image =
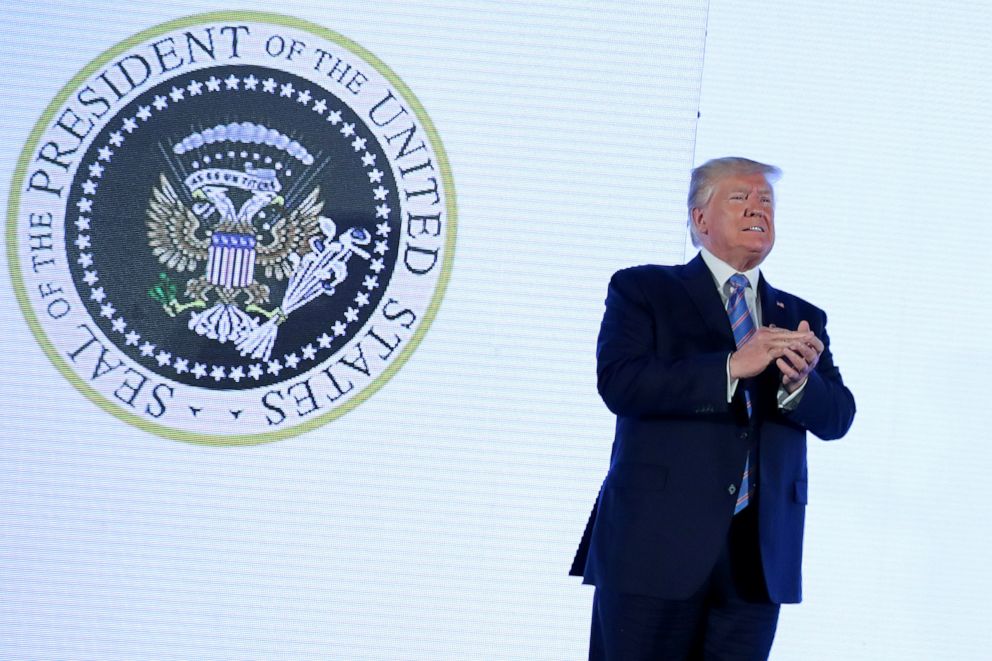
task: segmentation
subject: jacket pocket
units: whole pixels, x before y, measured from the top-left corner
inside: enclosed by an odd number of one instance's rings
[[[611,469],[608,481],[613,488],[626,489],[635,489],[645,491],[663,491],[667,484],[668,470],[667,466],[649,464],[621,463]]]
[[[795,502],[804,505],[806,505],[808,501],[808,482],[804,480],[797,480],[794,485],[794,496]]]

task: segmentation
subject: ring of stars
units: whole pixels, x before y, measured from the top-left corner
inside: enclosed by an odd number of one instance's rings
[[[295,369],[304,361],[316,361],[319,352],[330,348],[336,338],[346,335],[348,326],[360,318],[359,310],[370,304],[372,292],[380,287],[379,275],[385,268],[385,256],[389,249],[388,238],[392,230],[389,221],[392,210],[388,203],[389,190],[382,185],[384,172],[377,167],[377,154],[366,150],[368,138],[359,136],[354,123],[344,122],[341,110],[332,110],[319,89],[316,97],[310,89],[297,89],[289,82],[281,83],[273,78],[259,79],[252,74],[242,78],[233,74],[222,80],[213,75],[204,80],[193,80],[183,87],[173,86],[167,94],[155,96],[151,104],[139,106],[134,116],[122,118],[118,129],[110,133],[106,144],[97,149],[97,158],[88,166],[88,178],[79,185],[81,194],[76,206],[79,212],[74,223],[78,232],[74,244],[80,252],[76,261],[83,270],[83,280],[89,288],[89,299],[100,305],[100,315],[110,320],[112,330],[123,336],[126,346],[136,347],[140,355],[162,368],[171,366],[177,375],[191,374],[198,380],[205,378],[218,382],[229,379],[235,383],[247,378],[258,381],[265,372],[277,376],[283,368]],[[327,119],[359,157],[373,188],[372,195],[377,223],[369,268],[372,274],[364,277],[362,283],[364,290],[357,293],[341,319],[335,320],[321,335],[281,358],[227,369],[220,365],[210,365],[173,354],[142,338],[107,298],[91,253],[91,224],[92,198],[98,190],[107,164],[113,163],[114,154],[141,125],[148,122],[156,113],[164,113],[171,106],[190,98],[224,90],[242,90],[289,98]],[[208,155],[203,158],[204,163],[223,159],[225,155],[219,152],[212,158]],[[235,158],[235,152],[228,152],[227,158]],[[239,157],[247,157],[248,153],[240,152]],[[253,154],[253,159],[258,160],[261,156]]]

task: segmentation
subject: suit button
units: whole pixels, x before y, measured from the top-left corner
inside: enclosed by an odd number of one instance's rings
[[[734,495],[736,493],[737,489],[736,485],[732,484],[728,487],[728,492],[730,495]]]
[[[747,439],[749,436],[749,432],[747,431],[743,431],[739,433],[739,438],[743,439]]]

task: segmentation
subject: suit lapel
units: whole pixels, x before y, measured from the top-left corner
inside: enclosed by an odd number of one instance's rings
[[[734,341],[727,314],[711,273],[699,254],[694,259],[683,266],[681,272],[684,285],[690,298],[705,321],[708,327]],[[763,274],[759,275],[758,298],[761,308],[762,326],[774,326],[793,330],[798,322],[790,317],[783,298],[778,291],[768,283]]]
[[[707,325],[711,330],[725,337],[733,347],[734,339],[727,313],[723,306],[720,295],[716,288],[712,274],[699,254],[683,267],[681,273],[685,287],[691,299]]]
[[[794,326],[786,311],[784,303],[777,290],[767,283],[763,275],[759,275],[758,297],[761,306],[762,326],[773,326],[795,330]]]
[[[775,288],[768,284],[763,275],[760,275],[758,292],[762,313],[762,324],[766,326],[774,326],[791,330],[795,330],[798,322],[790,312],[791,307],[787,306],[785,298]],[[778,411],[777,395],[781,382],[781,372],[773,361],[763,373],[757,377],[756,382],[758,409],[766,415],[769,411]]]

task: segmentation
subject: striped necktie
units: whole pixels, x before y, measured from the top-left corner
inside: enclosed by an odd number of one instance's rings
[[[756,330],[745,299],[745,292],[749,284],[746,276],[738,273],[730,277],[728,281],[731,287],[727,310],[737,348],[741,347],[755,334]],[[751,468],[750,464],[751,452],[749,451],[735,509],[735,515],[743,510],[748,504],[755,490],[751,480]],[[752,417],[752,404],[749,391],[745,387],[744,394],[748,418]]]

